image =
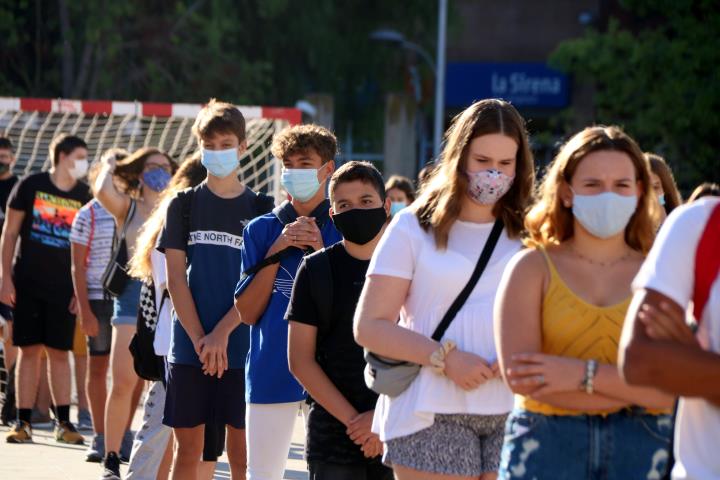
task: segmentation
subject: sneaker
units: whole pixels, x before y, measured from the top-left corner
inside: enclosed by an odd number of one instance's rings
[[[71,422],[63,421],[58,421],[55,426],[54,435],[57,442],[79,445],[84,445],[84,437],[79,433]]]
[[[105,449],[104,444],[104,434],[95,434],[86,453],[86,462],[99,463],[103,462]]]
[[[124,434],[122,439],[119,453],[119,457],[121,461],[126,463],[129,462],[130,457],[134,440],[134,435],[132,431],[128,430]]]
[[[77,429],[83,431],[93,431],[93,426],[92,419],[89,410],[83,409],[78,411],[78,416]]]
[[[32,429],[31,425],[27,422],[23,421],[17,421],[13,427],[6,436],[6,443],[32,443]]]
[[[33,408],[32,415],[32,425],[36,428],[48,428],[53,426],[54,424],[52,417],[50,416],[49,411],[44,414],[35,408]]]
[[[102,474],[99,480],[121,480],[120,471],[120,460],[115,452],[109,452],[105,458],[103,464],[104,469]]]

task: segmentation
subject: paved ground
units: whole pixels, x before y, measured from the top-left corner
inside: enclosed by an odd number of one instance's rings
[[[0,427],[0,480],[62,480],[66,479],[79,480],[96,480],[101,473],[99,464],[83,462],[85,447],[60,444],[54,441],[51,428],[35,429],[33,433],[34,444],[13,445],[5,443],[4,438],[8,427]],[[303,446],[303,432],[302,417],[298,417],[284,479],[293,480],[304,480],[308,478],[305,463],[302,458]],[[214,479],[230,479],[230,472],[226,456],[223,456],[218,463]],[[138,411],[134,425],[138,425],[141,415],[141,410]],[[127,471],[124,464],[121,471]],[[76,418],[73,412],[70,418]],[[86,442],[90,438],[86,435]]]

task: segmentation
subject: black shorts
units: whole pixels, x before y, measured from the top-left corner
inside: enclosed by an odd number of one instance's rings
[[[225,437],[226,429],[224,424],[222,425],[215,423],[209,423],[205,425],[204,434],[204,443],[202,459],[204,461],[211,461],[216,462],[223,453],[225,444]]]
[[[109,355],[111,350],[112,332],[111,320],[113,316],[114,308],[113,300],[90,300],[90,306],[93,313],[97,317],[99,329],[98,335],[94,337],[87,337],[87,343],[90,356],[100,356]]]
[[[41,344],[54,349],[68,351],[72,350],[75,331],[75,315],[69,312],[70,297],[47,298],[36,294],[34,289],[30,286],[22,287],[18,286],[16,290],[16,303],[13,314],[14,319],[13,326],[13,343],[19,347]]]
[[[219,427],[226,425],[239,429],[245,429],[245,402],[244,369],[228,369],[220,380],[216,377],[203,374],[201,367],[168,363],[167,372],[167,393],[165,405],[163,423],[169,427],[178,428],[191,428],[201,425],[213,424]]]

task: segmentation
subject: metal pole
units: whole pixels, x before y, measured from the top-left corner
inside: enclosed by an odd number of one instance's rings
[[[433,149],[434,160],[438,161],[441,149],[443,130],[445,81],[446,49],[447,6],[447,0],[438,0],[438,15],[439,13],[438,26],[436,75],[435,109],[434,115]]]

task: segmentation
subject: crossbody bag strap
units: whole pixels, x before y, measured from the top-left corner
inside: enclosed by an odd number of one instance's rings
[[[136,212],[136,201],[131,198],[130,201],[130,205],[119,236],[117,238],[117,245],[125,239],[126,235],[129,225],[133,219]]]
[[[499,217],[495,222],[474,270],[469,281],[450,307],[433,334],[432,339],[436,341],[440,341],[454,318],[470,296],[482,274],[486,268],[499,239],[504,226],[502,221]]]
[[[91,250],[95,232],[95,217],[94,204],[90,206],[90,230],[88,240],[88,245],[86,250],[85,261],[85,268],[89,267]]]

